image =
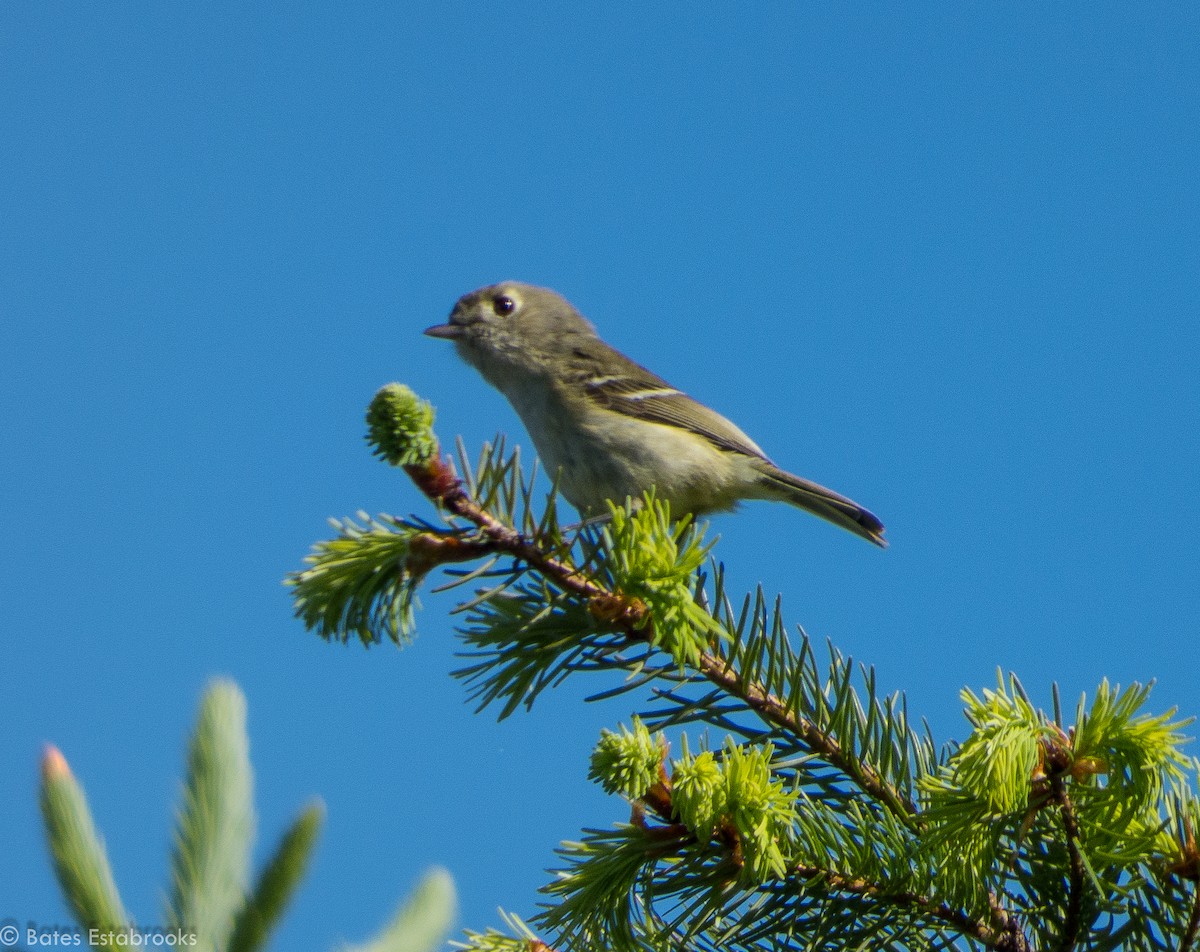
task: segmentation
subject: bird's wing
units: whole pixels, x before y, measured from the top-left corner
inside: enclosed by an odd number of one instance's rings
[[[681,428],[700,435],[716,446],[727,451],[767,459],[762,450],[743,432],[727,419],[673,387],[661,378],[599,341],[575,349],[577,381],[592,401],[605,409],[649,422]],[[603,348],[606,353],[601,355],[597,348]]]

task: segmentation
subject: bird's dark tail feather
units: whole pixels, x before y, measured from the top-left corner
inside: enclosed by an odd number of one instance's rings
[[[761,468],[765,478],[764,482],[772,496],[815,514],[864,538],[883,548],[887,548],[887,541],[883,538],[884,526],[876,516],[851,500],[815,483],[793,475],[769,464]]]

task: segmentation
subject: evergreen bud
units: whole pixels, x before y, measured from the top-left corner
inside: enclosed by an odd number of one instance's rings
[[[367,440],[374,454],[393,466],[420,466],[435,458],[438,451],[438,443],[433,433],[434,410],[431,404],[421,399],[407,386],[392,382],[380,389],[370,403],[366,416],[368,428]]]
[[[685,758],[675,763],[672,778],[672,803],[681,820],[696,837],[702,841],[711,838],[717,823],[725,808],[725,787],[721,769],[712,753],[705,751],[693,758]]]
[[[785,790],[782,782],[774,779],[771,771],[772,745],[768,744],[764,747],[741,747],[730,741],[722,764],[728,817],[739,836],[745,861],[744,875],[750,882],[761,883],[773,877],[784,878],[787,872],[785,849],[794,828],[796,791]]]
[[[623,506],[610,505],[611,518],[604,532],[611,555],[608,566],[612,573],[615,587],[625,596],[644,603],[652,623],[652,642],[671,654],[679,666],[695,665],[714,637],[727,636],[718,624],[694,599],[695,575],[713,545],[702,543],[702,532],[693,531],[688,518],[672,524],[669,505],[648,492],[640,509],[631,501]]]
[[[664,748],[663,735],[652,736],[640,719],[634,716],[632,733],[622,725],[620,734],[605,729],[592,754],[589,778],[600,783],[607,793],[621,795],[630,800],[639,800],[659,780]]]

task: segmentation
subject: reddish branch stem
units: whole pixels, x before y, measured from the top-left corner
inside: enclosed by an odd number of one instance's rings
[[[799,878],[822,882],[828,890],[872,898],[884,902],[909,906],[920,910],[935,919],[952,925],[962,933],[975,939],[989,948],[1006,952],[1029,952],[1029,943],[1020,932],[1007,928],[1007,920],[1001,929],[995,929],[944,903],[940,903],[919,893],[887,890],[865,879],[848,877],[815,867],[801,866],[792,867],[792,872]]]

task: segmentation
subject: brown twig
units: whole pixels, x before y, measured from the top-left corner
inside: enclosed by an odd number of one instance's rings
[[[404,467],[417,486],[433,501],[441,505],[449,512],[474,524],[482,532],[484,539],[472,542],[479,555],[503,552],[531,565],[565,590],[586,600],[620,597],[579,574],[573,567],[549,554],[521,533],[496,519],[471,498],[447,461],[435,459],[421,466]],[[643,605],[640,612],[627,618],[621,627],[637,624],[644,626],[648,620]]]
[[[831,891],[867,897],[883,902],[916,908],[932,918],[951,925],[963,934],[998,952],[1030,952],[1030,945],[1023,933],[1011,926],[1007,916],[999,928],[990,926],[947,904],[916,892],[888,890],[866,879],[849,877],[816,867],[800,865],[792,867],[792,872],[801,879],[821,881]]]
[[[1069,889],[1066,915],[1062,927],[1059,949],[1063,952],[1069,952],[1078,943],[1086,871],[1080,847],[1081,835],[1073,805],[1067,792],[1065,780],[1062,775],[1055,775],[1050,782],[1053,799],[1057,803],[1063,823],[1069,860]]]
[[[1179,945],[1180,952],[1188,952],[1195,943],[1200,929],[1200,849],[1190,817],[1184,816],[1182,823],[1182,839],[1179,844],[1180,854],[1178,860],[1169,867],[1171,873],[1193,884],[1193,903],[1188,922]]]
[[[700,656],[699,668],[708,679],[745,703],[768,723],[785,729],[799,736],[810,749],[819,754],[853,780],[864,791],[881,802],[891,811],[911,826],[918,827],[917,806],[883,780],[873,768],[847,756],[838,741],[810,720],[791,710],[787,705],[756,682],[748,682],[724,660],[710,654]]]
[[[1030,944],[1016,918],[1000,902],[995,893],[989,892],[987,898],[988,906],[995,928],[1009,937],[1006,944],[1001,947],[1013,952],[1029,952]]]

